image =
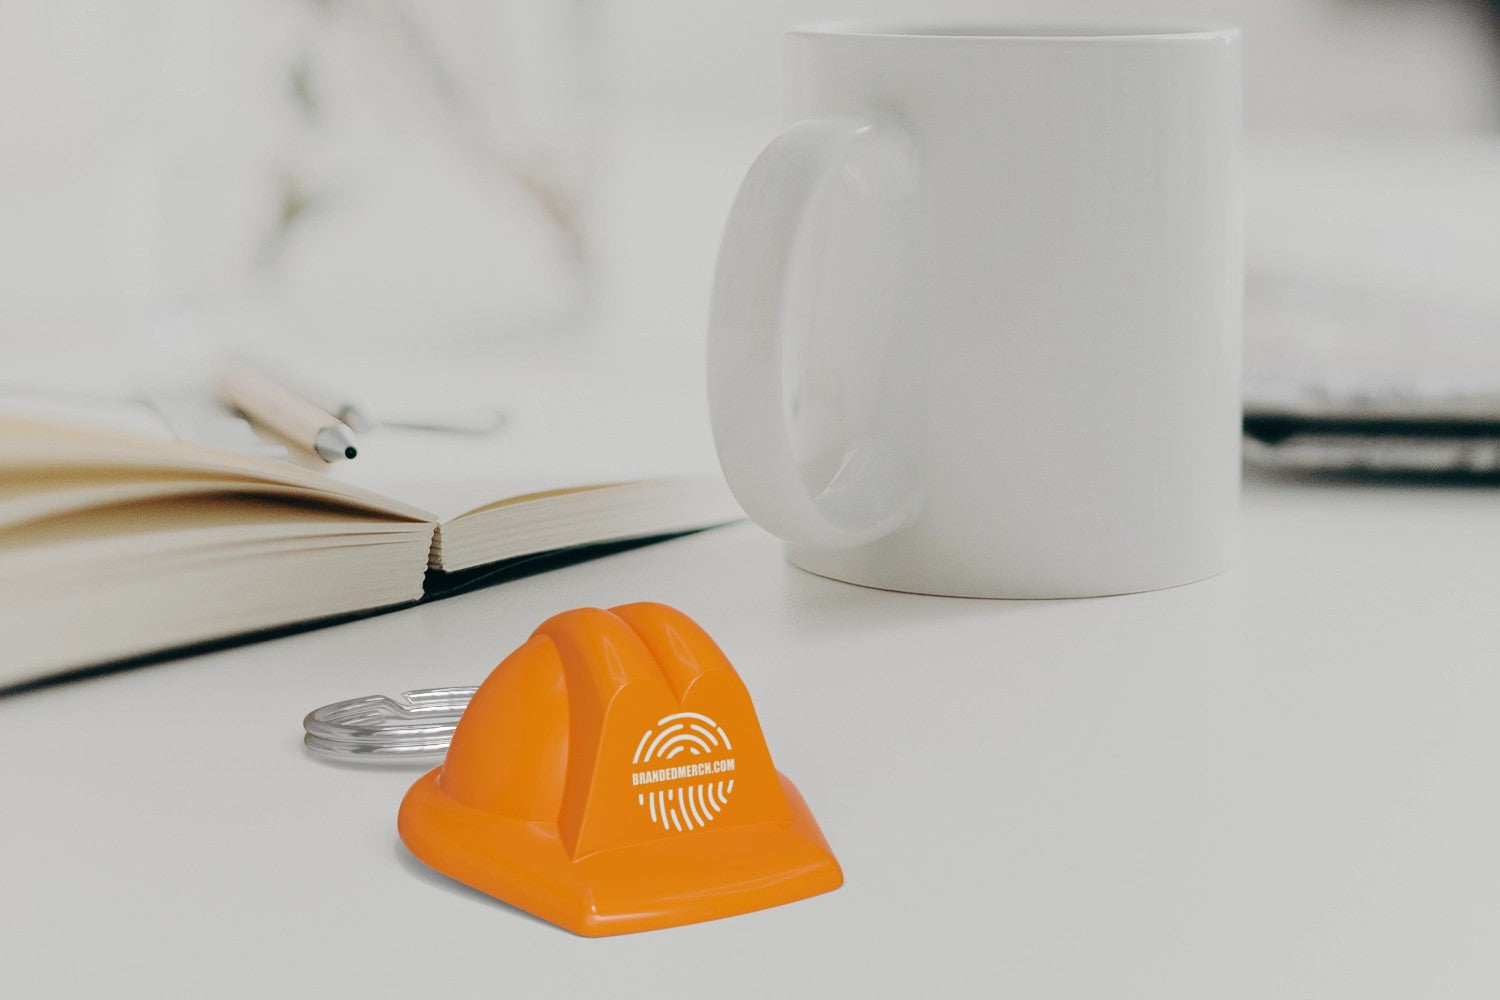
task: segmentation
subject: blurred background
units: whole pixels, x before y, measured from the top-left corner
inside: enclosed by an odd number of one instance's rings
[[[0,0],[0,354],[6,383],[166,375],[243,342],[307,358],[335,358],[378,379],[395,357],[435,378],[473,358],[647,343],[697,364],[718,233],[743,170],[781,124],[781,33],[791,23],[834,17],[1001,21],[1015,17],[1115,21],[1172,18],[1234,22],[1244,27],[1248,140],[1247,213],[1253,315],[1262,278],[1358,289],[1476,316],[1475,330],[1500,313],[1495,268],[1500,254],[1500,4],[1471,0],[1214,0],[1197,3],[763,0],[754,4],[696,0],[145,0]]]

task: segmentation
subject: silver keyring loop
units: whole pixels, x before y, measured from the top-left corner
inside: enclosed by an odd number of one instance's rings
[[[413,760],[441,757],[445,754],[460,717],[476,691],[476,687],[449,687],[408,691],[394,699],[383,695],[372,695],[333,703],[310,712],[304,719],[304,743],[311,751],[345,760]]]

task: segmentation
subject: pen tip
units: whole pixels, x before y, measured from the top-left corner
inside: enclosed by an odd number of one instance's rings
[[[314,450],[325,462],[331,462],[354,458],[358,452],[357,446],[349,429],[341,423],[336,423],[318,430],[314,444]]]

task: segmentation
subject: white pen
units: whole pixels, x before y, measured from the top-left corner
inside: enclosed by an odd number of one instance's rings
[[[376,429],[377,421],[366,404],[342,392],[336,392],[321,384],[307,380],[300,371],[287,369],[258,357],[237,354],[227,359],[230,367],[244,367],[258,372],[340,420],[352,431],[359,434]]]
[[[218,379],[218,390],[225,400],[249,419],[330,463],[356,457],[357,447],[353,433],[345,423],[254,367],[243,364],[232,364]]]
[[[361,433],[375,429],[376,420],[370,415],[369,407],[319,386],[312,385],[293,378],[284,378],[283,384],[341,421],[354,432]]]

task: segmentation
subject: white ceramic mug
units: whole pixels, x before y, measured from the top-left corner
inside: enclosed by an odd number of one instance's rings
[[[717,264],[708,343],[711,411],[717,448],[729,484],[751,518],[787,541],[790,561],[814,573],[874,587],[946,595],[1025,598],[1090,596],[1155,589],[1202,579],[1226,568],[1238,503],[1242,251],[1239,164],[1240,100],[1238,33],[1233,29],[909,29],[834,25],[795,31],[789,36],[792,123],[753,164],[731,211]]]

